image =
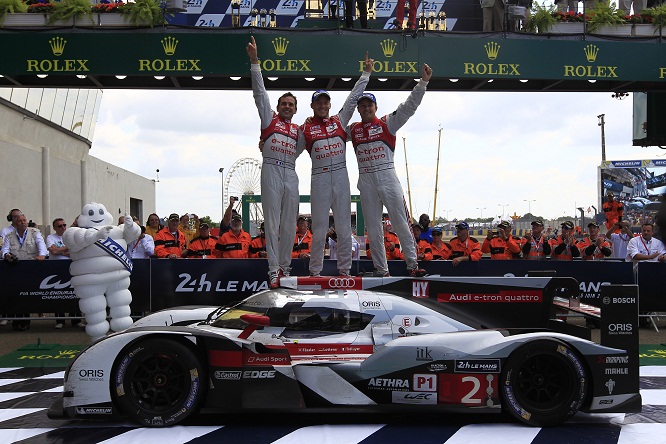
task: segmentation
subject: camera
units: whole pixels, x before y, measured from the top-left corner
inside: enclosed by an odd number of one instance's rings
[[[491,232],[493,236],[499,236],[499,231],[497,230],[492,230]]]
[[[4,256],[4,260],[9,263],[18,262],[18,257],[12,253],[8,253]]]
[[[236,196],[231,196],[231,199],[235,201],[237,201],[240,199]]]

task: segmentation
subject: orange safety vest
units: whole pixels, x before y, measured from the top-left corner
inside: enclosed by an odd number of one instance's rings
[[[177,255],[178,257],[182,257],[186,244],[186,239],[183,233],[177,230],[177,238],[175,237],[169,232],[168,227],[163,227],[156,235],[154,239],[155,247],[155,255],[159,258],[166,258],[168,255],[173,254]]]
[[[217,257],[216,248],[216,243],[218,238],[214,236],[210,236],[204,239],[200,237],[196,237],[191,240],[185,254],[185,257],[190,258],[198,258],[211,259]]]
[[[443,242],[441,248],[438,248],[434,241],[430,246],[432,252],[433,260],[445,260],[449,259],[452,253],[450,246]]]
[[[611,247],[611,243],[606,240],[603,240],[601,247],[588,248],[596,244],[588,236],[578,243],[577,245],[581,253],[583,260],[588,260],[603,259],[611,256],[612,252]],[[587,254],[588,249],[590,250],[591,254]]]
[[[428,261],[433,260],[433,255],[431,245],[427,240],[423,239],[415,239],[417,258],[419,254],[424,254],[424,258],[421,260]]]
[[[542,235],[538,240],[533,237],[531,242],[528,242],[524,236],[521,240],[521,249],[523,254],[523,258],[530,260],[540,260],[544,259],[548,256],[550,256],[552,250],[549,241],[544,238],[546,237]]]
[[[260,258],[259,254],[261,251],[266,252],[266,244],[265,237],[260,236],[256,236],[256,237],[252,239],[249,250],[249,254],[250,258]]]
[[[235,235],[232,230],[227,231],[219,238],[215,247],[216,251],[216,256],[222,258],[249,258],[249,247],[251,242],[251,238],[249,234],[241,229],[238,235]]]
[[[481,251],[484,253],[491,253],[491,260],[502,260],[519,259],[521,250],[519,244],[520,238],[511,235],[507,240],[505,240],[498,236],[494,236],[490,239],[485,239],[482,245]]]
[[[448,246],[450,247],[451,251],[450,259],[454,259],[458,257],[469,256],[470,261],[479,261],[483,254],[481,250],[481,246],[477,239],[473,237],[469,237],[462,243],[457,236],[449,241]]]
[[[550,240],[552,251],[551,258],[557,260],[572,260],[575,258],[580,257],[580,251],[578,247],[579,241],[575,240],[573,245],[562,248],[561,246],[563,243],[562,237],[561,235],[554,239]]]
[[[292,254],[292,258],[298,258],[301,253],[309,254],[311,252],[312,238],[312,233],[308,230],[305,234],[301,236],[297,231],[296,235],[294,239],[294,244]]]
[[[397,260],[402,259],[402,254],[400,248],[399,238],[394,232],[389,232],[384,234],[384,243],[386,255],[387,260]],[[368,235],[366,243],[366,254],[368,259],[372,259],[372,256],[370,248],[370,243],[371,241]],[[392,243],[396,246],[392,252],[388,248],[388,243]]]

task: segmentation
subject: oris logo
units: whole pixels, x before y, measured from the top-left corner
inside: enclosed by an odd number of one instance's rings
[[[380,309],[381,307],[381,303],[378,301],[362,301],[361,304],[363,308]]]
[[[104,371],[102,370],[91,370],[81,369],[79,372],[79,376],[82,378],[103,378],[104,376]]]
[[[621,324],[623,323],[617,323],[613,324],[609,324],[608,328],[609,332],[627,333],[632,332],[633,327],[631,323]]]
[[[354,278],[331,278],[328,282],[328,286],[331,288],[352,288],[355,286],[356,282]]]

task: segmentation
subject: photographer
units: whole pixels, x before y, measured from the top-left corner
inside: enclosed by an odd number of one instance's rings
[[[521,250],[520,245],[520,238],[512,235],[512,226],[506,221],[502,221],[497,226],[497,230],[495,231],[489,230],[487,236],[482,245],[481,251],[484,253],[491,253],[491,260],[507,260],[520,258],[520,254]]]

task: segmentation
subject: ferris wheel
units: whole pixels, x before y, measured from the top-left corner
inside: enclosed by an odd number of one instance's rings
[[[226,205],[232,195],[242,200],[242,195],[261,195],[261,162],[253,158],[243,158],[238,160],[232,165],[227,174],[224,183],[224,201]],[[250,215],[244,215],[245,217],[249,216],[250,221],[257,223],[263,220],[263,211],[260,203],[250,203]],[[240,212],[240,201],[239,199],[236,210]]]

